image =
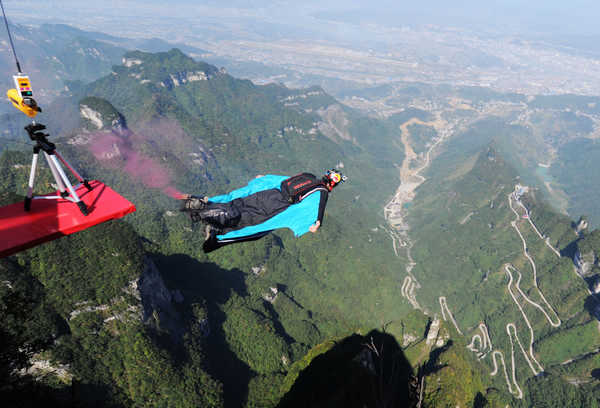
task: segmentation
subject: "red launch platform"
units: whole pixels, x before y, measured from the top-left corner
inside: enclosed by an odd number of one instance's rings
[[[41,199],[33,199],[30,212],[24,211],[24,203],[22,202],[0,208],[0,258],[5,257],[46,242],[54,240],[66,235],[81,231],[101,223],[114,219],[120,218],[136,210],[134,205],[103,183],[94,180],[88,183],[93,187],[90,192],[82,185],[76,191],[79,197],[88,206],[89,216],[84,216],[77,205],[69,200]]]

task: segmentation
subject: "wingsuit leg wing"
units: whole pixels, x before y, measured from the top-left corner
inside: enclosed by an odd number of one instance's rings
[[[269,234],[272,231],[265,231],[247,236],[229,239],[219,240],[216,234],[212,233],[209,238],[203,244],[203,249],[204,253],[209,253],[227,245],[235,243],[258,240]]]

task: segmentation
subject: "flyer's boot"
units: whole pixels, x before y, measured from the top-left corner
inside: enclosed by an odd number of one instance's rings
[[[201,197],[197,196],[190,196],[183,200],[181,209],[179,210],[186,212],[202,210],[205,208],[208,202],[208,198],[204,196]]]
[[[192,221],[196,222],[200,221],[209,224],[217,229],[222,229],[234,227],[239,221],[242,215],[234,208],[228,209],[216,207],[217,208],[208,208],[198,211],[193,211],[190,213]]]

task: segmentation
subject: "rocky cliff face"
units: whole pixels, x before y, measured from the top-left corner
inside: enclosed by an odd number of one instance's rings
[[[80,115],[85,127],[89,130],[116,130],[121,131],[126,129],[126,122],[124,117],[107,101],[103,99],[95,97],[87,97],[80,101]]]
[[[127,53],[122,60],[124,70],[123,73],[132,78],[138,79],[140,84],[148,84],[169,89],[181,86],[185,84],[200,81],[206,81],[218,75],[224,75],[226,72],[208,64],[204,64],[196,63],[177,50],[171,50],[161,56],[136,52]],[[160,58],[168,57],[177,59],[183,63],[180,67],[185,67],[185,70],[177,69],[171,69],[163,63]],[[161,68],[160,73],[156,72],[156,63],[161,63]],[[114,72],[114,74],[118,74],[122,72]]]
[[[578,249],[575,254],[574,258],[574,262],[579,271],[582,276],[588,276],[591,272],[594,265],[598,266],[598,258],[594,251],[589,251],[582,253],[582,251]]]
[[[183,128],[175,120],[167,118],[153,118],[149,120],[135,123],[129,128],[125,117],[109,102],[104,99],[96,97],[87,97],[80,102],[79,112],[83,127],[72,136],[68,142],[70,145],[85,146],[100,161],[108,162],[109,166],[123,167],[125,171],[135,176],[151,187],[163,187],[170,184],[168,178],[169,172],[163,162],[155,160],[142,151],[152,151],[156,157],[161,157],[169,156],[180,164],[190,169],[196,170],[214,163],[215,159],[212,151],[199,141],[189,136]],[[144,168],[143,172],[137,171]]]
[[[192,72],[178,72],[170,74],[168,78],[161,82],[160,83],[161,86],[169,88],[177,87],[184,84],[199,81],[204,81],[210,78],[205,71],[194,71]]]
[[[175,302],[179,303],[183,301],[183,296],[178,292],[173,293],[168,290],[156,266],[152,260],[147,259],[145,268],[139,279],[132,281],[127,289],[135,298],[141,301],[142,309],[142,317],[143,322],[156,328],[156,329],[167,330],[175,337],[179,338],[183,333],[183,329],[181,320],[174,306]]]
[[[588,234],[581,233],[580,238],[577,243],[577,249],[574,255],[573,259],[576,271],[579,275],[585,279],[589,289],[594,293],[600,293],[600,260],[598,255],[599,251],[598,235],[595,230],[594,232],[588,235]],[[580,219],[579,226],[582,222]]]
[[[588,228],[589,224],[587,220],[585,218],[581,217],[580,218],[577,223],[575,229],[577,234],[580,235]]]
[[[581,274],[585,276],[592,273],[592,269],[597,269],[600,265],[599,255],[600,253],[600,230],[595,230],[591,232],[583,232],[587,227],[587,221],[582,217],[576,224],[576,231],[581,238],[577,240],[576,249],[573,259],[575,265]]]
[[[76,304],[76,309],[70,312],[69,321],[72,321],[82,314],[93,313],[100,313],[103,318],[104,324],[108,324],[115,319],[122,322],[141,321],[157,330],[169,332],[175,340],[180,339],[184,331],[182,320],[175,308],[175,303],[180,303],[184,300],[182,294],[177,291],[172,293],[166,286],[154,262],[146,257],[144,271],[135,279],[130,281],[126,287],[122,288],[123,296],[117,296],[106,304],[96,304],[92,301],[84,301]]]
[[[340,105],[336,104],[332,104],[325,109],[321,109],[316,112],[321,116],[323,121],[318,123],[318,129],[327,137],[335,141],[342,140],[351,141],[355,141],[349,132],[349,128],[350,122]]]

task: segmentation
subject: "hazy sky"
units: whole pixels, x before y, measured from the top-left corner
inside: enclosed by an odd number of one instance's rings
[[[507,34],[544,32],[556,35],[571,34],[600,35],[600,0],[421,0],[417,1],[393,0],[302,0],[228,0],[134,0],[126,1],[102,0],[93,4],[71,0],[3,0],[9,16],[20,22],[28,21],[32,23],[52,21],[72,23],[85,28],[87,16],[97,24],[98,19],[115,20],[123,18],[138,18],[138,23],[143,24],[146,18],[190,16],[206,19],[240,19],[258,24],[262,21],[285,23],[290,26],[300,26],[326,20],[332,20],[355,24],[364,23],[390,25],[431,24],[473,28],[482,30],[503,31]]]
[[[231,1],[209,0],[201,2],[186,0],[175,0],[168,3],[188,6],[201,4],[217,8],[242,9],[250,13],[255,12],[261,15],[295,16],[320,12],[339,13],[354,12],[370,22],[375,22],[379,19],[387,22],[398,21],[401,25],[415,21],[420,24],[428,23],[453,25],[474,24],[485,26],[497,25],[503,27],[524,30],[563,30],[574,33],[600,34],[600,1],[596,0],[421,0],[328,0],[324,1],[312,0],[295,1],[285,0],[268,1],[264,0]],[[160,1],[151,0],[145,3],[164,4]]]

